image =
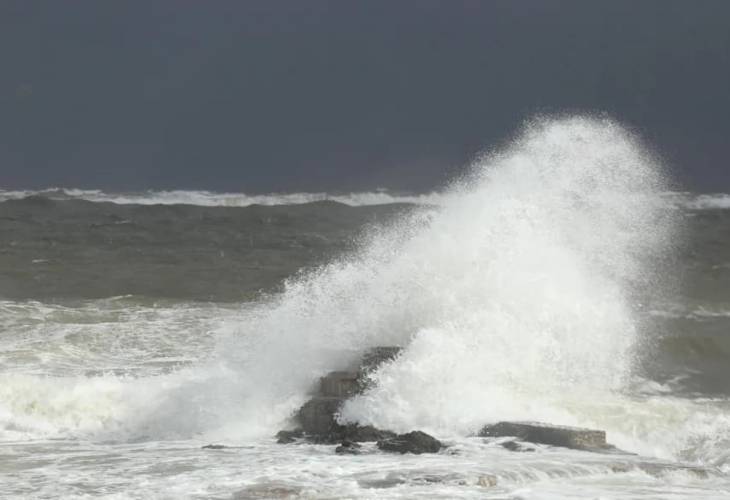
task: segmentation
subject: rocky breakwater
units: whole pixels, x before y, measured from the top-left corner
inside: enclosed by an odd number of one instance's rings
[[[339,410],[345,400],[365,391],[371,384],[370,375],[384,363],[391,361],[397,357],[401,351],[401,347],[375,347],[365,352],[357,368],[352,371],[333,371],[320,379],[317,394],[304,404],[293,417],[294,430],[282,430],[276,436],[279,443],[291,443],[300,440],[324,444],[338,444],[337,453],[354,454],[359,453],[359,442],[377,441],[378,448],[382,450],[403,453],[436,453],[442,448],[442,443],[422,431],[415,431],[400,435],[393,432],[356,424],[340,424],[337,420]]]
[[[443,448],[443,444],[432,436],[417,430],[399,435],[391,431],[355,424],[340,424],[337,420],[339,410],[345,400],[365,391],[372,382],[370,375],[384,363],[394,360],[401,351],[401,347],[375,347],[365,352],[357,368],[350,371],[333,371],[320,379],[317,393],[297,411],[292,420],[292,430],[282,430],[276,436],[279,443],[291,443],[303,440],[323,444],[338,444],[337,453],[356,454],[360,452],[359,442],[377,441],[378,448],[384,451],[404,453],[434,453]],[[536,443],[594,452],[618,452],[615,447],[607,444],[604,431],[531,422],[501,422],[483,427],[476,436],[490,438],[511,437],[521,442]],[[514,451],[530,451],[517,442],[507,442],[504,447]]]
[[[587,451],[602,452],[618,452],[616,448],[606,442],[606,435],[605,431],[574,427],[553,425],[537,422],[509,422],[505,421],[485,426],[478,433],[478,437],[512,437],[525,442],[549,445]],[[508,442],[504,447],[513,451],[524,451],[516,442]]]
[[[356,369],[349,371],[333,371],[319,380],[317,393],[292,416],[292,430],[282,430],[276,435],[279,443],[305,442],[336,445],[335,453],[345,455],[357,455],[363,453],[372,453],[372,446],[362,446],[358,443],[376,441],[379,451],[394,453],[437,453],[445,447],[438,439],[418,430],[403,434],[356,424],[341,424],[337,421],[338,413],[345,400],[366,390],[372,383],[371,374],[383,364],[397,358],[400,352],[399,347],[376,347],[365,353]],[[639,470],[656,476],[669,472],[691,473],[699,478],[705,478],[718,472],[714,469],[666,462],[650,458],[643,458],[618,449],[606,442],[606,432],[601,430],[555,425],[538,422],[504,421],[485,425],[471,438],[495,442],[509,452],[540,452],[536,444],[580,450],[588,452],[614,455],[615,460],[601,463],[608,465],[613,472],[624,472]],[[477,485],[489,487],[497,485],[498,477],[492,473],[478,477]],[[448,481],[445,477],[429,477],[429,481]]]

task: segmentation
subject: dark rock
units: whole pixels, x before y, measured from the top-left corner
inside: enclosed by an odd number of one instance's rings
[[[325,397],[319,396],[311,399],[301,407],[297,414],[297,419],[303,431],[309,435],[325,435],[340,427],[336,420],[337,413],[344,399],[335,397]]]
[[[382,346],[372,348],[363,355],[357,377],[358,392],[364,392],[371,384],[370,375],[383,364],[396,358],[403,349],[396,346]]]
[[[395,346],[381,346],[372,348],[365,352],[361,358],[360,371],[362,373],[368,373],[373,371],[381,365],[398,357],[403,348]]]
[[[606,436],[604,431],[573,427],[551,425],[533,422],[499,422],[499,423],[483,427],[478,435],[482,437],[515,437],[523,441],[531,442],[582,450],[603,450],[611,447],[606,442]]]
[[[533,452],[536,450],[530,447],[526,447],[522,444],[516,441],[507,441],[500,444],[502,447],[510,451],[517,452]]]
[[[443,447],[442,443],[433,437],[421,431],[413,431],[405,434],[401,434],[391,438],[378,441],[377,445],[379,449],[392,452],[421,454],[422,453],[437,453]]]
[[[344,426],[343,433],[347,440],[358,442],[367,442],[384,440],[395,437],[397,435],[390,431],[381,430],[368,425],[369,426],[361,426],[357,424],[349,424],[351,425]]]
[[[384,362],[394,359],[401,351],[401,347],[376,347],[369,350],[363,355],[361,364],[357,372],[343,371],[331,372],[320,379],[319,394],[308,401],[297,412],[295,419],[303,434],[299,435],[290,435],[287,430],[277,434],[277,442],[282,443],[291,443],[301,436],[311,442],[332,444],[346,439],[353,442],[378,441],[395,437],[394,433],[376,429],[372,426],[340,425],[337,421],[337,416],[342,403],[348,398],[365,390],[369,383],[368,375]]]
[[[226,446],[218,444],[211,444],[203,446],[202,445],[202,449],[206,449],[217,450],[228,448]]]
[[[335,371],[328,374],[320,379],[320,396],[331,397],[337,397],[342,398],[351,396],[357,393],[358,389],[358,374],[353,372],[341,371]]]
[[[294,442],[299,439],[304,437],[304,433],[302,429],[297,429],[293,430],[285,430],[279,431],[276,435],[277,443],[282,444],[286,444]]]
[[[324,433],[319,433],[305,434],[304,437],[308,441],[319,444],[334,444],[344,440],[355,442],[371,442],[391,438],[396,436],[394,432],[380,430],[370,426],[360,426],[356,424],[340,425],[335,423]]]
[[[338,454],[360,454],[361,445],[358,444],[352,441],[347,440],[343,440],[341,444],[334,450]]]

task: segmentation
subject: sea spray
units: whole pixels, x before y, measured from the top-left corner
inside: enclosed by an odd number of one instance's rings
[[[272,435],[305,399],[321,374],[352,364],[363,350],[374,345],[402,345],[403,356],[374,375],[377,383],[372,391],[344,407],[342,417],[403,431],[417,427],[464,435],[489,420],[517,417],[596,426],[609,430],[640,425],[621,413],[629,402],[620,395],[630,378],[639,325],[637,311],[641,294],[654,294],[647,262],[662,254],[671,220],[658,193],[664,189],[660,169],[631,134],[610,120],[577,117],[533,122],[509,146],[476,162],[470,173],[439,196],[439,204],[407,210],[393,222],[366,230],[357,251],[288,279],[284,292],[219,315],[224,329],[207,322],[183,328],[199,335],[223,330],[215,352],[188,368],[159,376],[121,377],[109,372],[102,377],[71,376],[60,379],[4,375],[0,407],[0,424],[12,435],[18,429],[30,435],[85,435],[108,439],[165,439],[192,436],[241,441]],[[160,326],[146,321],[132,325],[140,335],[152,335]],[[190,343],[189,334],[174,338],[167,332],[164,341]],[[675,424],[658,433],[654,444],[677,430]],[[624,440],[643,439],[626,431]]]
[[[319,375],[352,362],[357,353],[368,346],[394,344],[405,346],[403,357],[375,373],[376,388],[345,405],[341,418],[401,430],[417,427],[465,434],[487,420],[503,418],[541,418],[569,424],[582,420],[570,407],[623,389],[631,373],[633,353],[637,338],[636,291],[651,281],[646,264],[662,252],[667,240],[671,221],[659,194],[665,189],[661,168],[631,134],[612,120],[583,117],[535,120],[506,148],[478,160],[469,175],[445,192],[438,207],[416,210],[388,226],[370,232],[360,251],[288,282],[286,291],[277,299],[258,308],[238,330],[242,338],[260,337],[245,356],[227,355],[243,368],[242,407],[270,418],[274,404],[282,419],[296,407]]]
[[[663,255],[671,227],[666,208],[658,201],[663,182],[660,168],[629,133],[608,120],[570,119],[534,122],[508,149],[485,158],[475,166],[474,181],[454,191],[420,242],[434,261],[434,272],[451,304],[440,319],[410,333],[410,344],[401,360],[376,374],[376,389],[344,406],[343,418],[400,430],[415,427],[462,433],[469,432],[486,421],[504,419],[539,419],[568,424],[585,423],[588,416],[575,411],[626,387],[638,338],[637,296],[657,292],[643,287],[655,284],[648,259]],[[450,248],[423,241],[433,237],[450,240]],[[448,266],[438,263],[452,259]]]
[[[240,234],[243,247],[252,248],[250,267],[275,279],[302,265],[292,261],[282,268],[282,246],[322,257],[328,252],[289,237],[292,225],[344,249],[344,237],[369,217],[381,226],[366,229],[358,248],[327,265],[290,277],[284,293],[247,303],[181,302],[157,295],[116,297],[80,302],[68,289],[54,302],[9,299],[0,301],[0,441],[7,480],[0,482],[0,496],[11,498],[142,494],[153,497],[310,495],[336,497],[484,497],[526,496],[565,498],[726,498],[730,489],[730,405],[725,388],[727,293],[728,211],[681,209],[662,193],[660,170],[633,137],[611,121],[569,118],[534,122],[507,147],[478,160],[470,174],[440,195],[437,206],[407,210],[401,205],[361,210],[331,203],[273,208],[199,210],[193,207],[150,207],[133,217],[109,217],[128,208],[70,200],[51,204],[37,198],[4,205],[12,217],[2,217],[17,243],[16,253],[38,267],[39,289],[46,283],[45,266],[65,267],[64,260],[17,250],[29,241],[56,241],[46,230],[72,211],[79,223],[58,241],[83,260],[94,253],[89,237],[100,239],[99,214],[124,223],[104,229],[115,237],[127,233],[136,254],[160,245],[182,280],[159,290],[165,293],[186,280],[215,288],[221,275],[193,273],[189,261],[212,250],[229,284],[245,280],[241,265],[215,247],[221,233]],[[393,343],[405,346],[402,356],[374,374],[372,390],[343,409],[342,418],[405,430],[431,430],[450,445],[445,453],[414,457],[375,452],[373,444],[363,446],[363,456],[341,456],[328,445],[281,446],[272,437],[324,372],[349,365],[367,346]],[[611,443],[640,455],[591,453],[535,445],[532,453],[512,453],[490,439],[463,437],[489,420],[525,418],[604,429]],[[677,216],[691,222],[671,274],[685,273],[696,282],[653,303],[645,302],[666,290],[656,273]],[[665,324],[655,351],[645,352],[643,318],[659,313],[676,322]],[[162,216],[176,237],[147,240],[135,222]],[[205,246],[184,240],[191,233],[174,229],[182,219],[205,231]],[[164,283],[160,275],[133,267],[135,280]],[[641,364],[652,356],[668,375],[656,377]],[[253,243],[247,236],[269,231],[273,238]],[[337,231],[321,231],[324,221],[336,222]],[[397,209],[406,212],[383,226]],[[257,214],[250,224],[240,224],[249,214]]]

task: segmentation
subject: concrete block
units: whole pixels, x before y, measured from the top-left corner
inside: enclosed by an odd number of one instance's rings
[[[320,379],[320,395],[327,397],[338,397],[345,398],[356,394],[358,391],[357,373],[344,371],[333,371]]]
[[[501,422],[492,425],[488,425],[481,429],[478,435],[482,437],[501,437],[506,436],[515,437],[523,441],[583,450],[598,450],[608,447],[606,440],[606,435],[604,431],[583,428],[551,425],[537,422]]]

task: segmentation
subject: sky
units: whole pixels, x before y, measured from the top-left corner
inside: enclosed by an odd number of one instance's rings
[[[123,2],[2,0],[0,4],[0,188],[82,187],[112,190],[187,189],[254,192],[389,189],[420,192],[436,188],[462,171],[477,154],[503,143],[531,116],[565,112],[605,113],[633,128],[657,151],[684,188],[701,191],[730,191],[730,0],[441,0],[290,0],[235,1],[133,0]]]

